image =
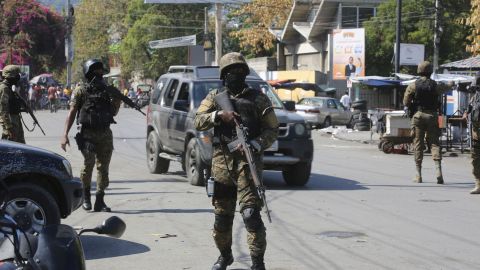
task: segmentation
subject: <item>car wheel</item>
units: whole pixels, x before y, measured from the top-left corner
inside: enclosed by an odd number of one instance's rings
[[[196,186],[201,186],[205,185],[205,181],[203,173],[207,166],[202,160],[200,154],[199,147],[197,143],[195,138],[192,138],[189,142],[186,149],[185,154],[185,161],[187,177],[190,181],[190,184]]]
[[[324,121],[323,126],[325,128],[331,126],[331,121],[330,117],[326,117]]]
[[[159,157],[161,151],[161,147],[159,139],[154,130],[148,134],[146,147],[147,157],[147,163],[150,173],[159,174],[168,172],[169,167],[170,163],[170,160]]]
[[[310,177],[311,171],[311,163],[305,163],[301,162],[303,163],[298,163],[294,165],[292,165],[282,171],[282,174],[285,181],[287,185],[292,186],[304,186],[308,181]]]
[[[389,154],[393,152],[394,148],[394,143],[392,142],[387,141],[382,144],[382,151],[387,154]]]
[[[33,184],[19,184],[9,187],[8,201],[5,209],[6,213],[14,219],[22,230],[28,233],[39,233],[45,226],[60,223],[60,211],[56,201],[48,191],[41,187]]]

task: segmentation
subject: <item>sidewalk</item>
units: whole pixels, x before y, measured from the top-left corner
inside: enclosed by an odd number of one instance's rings
[[[320,134],[331,134],[333,138],[341,140],[352,141],[361,143],[378,145],[381,136],[377,133],[369,131],[360,131],[348,129],[344,126],[340,126],[336,127],[330,127],[318,130],[311,131],[316,132]]]

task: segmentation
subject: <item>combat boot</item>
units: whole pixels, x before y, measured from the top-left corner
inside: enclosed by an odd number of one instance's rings
[[[480,194],[480,179],[476,179],[475,184],[475,188],[469,192],[471,193],[469,194]]]
[[[212,270],[225,270],[228,268],[226,267],[230,265],[233,263],[234,259],[232,255],[231,250],[230,252],[226,252],[221,254],[218,258],[217,260],[212,267]]]
[[[416,165],[416,175],[414,181],[416,183],[422,183],[422,173],[421,175],[422,166],[420,165]]]
[[[86,188],[84,188],[83,193],[84,197],[84,201],[82,205],[82,208],[87,211],[91,210],[92,209],[91,200],[91,196],[90,187]]]
[[[104,201],[104,195],[105,195],[104,191],[97,191],[96,194],[96,198],[94,206],[94,212],[111,212],[111,209],[108,207],[107,206]]]
[[[435,160],[436,170],[437,185],[438,184],[444,184],[443,176],[441,166],[441,160]]]
[[[252,256],[252,265],[251,270],[265,270],[265,268],[263,256],[262,257],[258,256]]]

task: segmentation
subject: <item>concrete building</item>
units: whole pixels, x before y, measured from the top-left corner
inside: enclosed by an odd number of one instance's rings
[[[376,6],[386,0],[296,0],[291,11],[287,22],[283,29],[271,29],[271,33],[275,35],[277,39],[277,57],[275,65],[269,64],[265,61],[263,66],[255,62],[256,69],[260,74],[265,71],[278,70],[308,70],[318,72],[315,83],[329,87],[333,87],[337,88],[337,95],[341,96],[347,87],[347,80],[333,80],[332,75],[332,56],[332,30],[337,29],[361,28],[364,21],[376,15]],[[266,76],[269,79],[276,79],[271,77]]]

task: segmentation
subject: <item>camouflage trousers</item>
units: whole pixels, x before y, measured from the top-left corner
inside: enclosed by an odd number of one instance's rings
[[[423,160],[423,152],[425,149],[425,135],[427,139],[431,144],[431,148],[432,156],[433,160],[442,160],[440,145],[439,141],[440,133],[440,129],[438,125],[438,117],[437,113],[428,113],[419,111],[413,116],[411,124],[412,128],[412,133],[414,148],[414,155],[415,161],[417,165],[421,165]]]
[[[473,168],[472,172],[474,176],[477,180],[480,180],[480,123],[474,123],[472,126],[472,140],[473,138],[472,150],[471,154],[472,160],[472,164]]]
[[[20,143],[26,143],[25,141],[23,128],[22,124],[21,115],[19,114],[10,114],[10,122],[11,120],[13,130],[14,138],[11,138],[7,130],[2,126],[3,131],[2,133],[2,137],[0,138]]]
[[[85,188],[91,187],[91,182],[93,169],[96,163],[97,173],[97,191],[103,191],[109,186],[109,166],[113,150],[113,138],[111,128],[97,130],[91,129],[83,129],[82,131],[83,137],[86,142],[86,144],[81,151],[84,158],[84,163],[80,172],[80,178]]]
[[[231,251],[232,241],[232,228],[236,206],[237,198],[240,208],[241,213],[243,209],[250,208],[256,208],[260,213],[262,203],[258,196],[250,174],[248,166],[244,166],[237,168],[231,168],[230,175],[226,169],[217,167],[213,164],[212,171],[212,176],[221,181],[216,183],[216,186],[221,188],[216,188],[214,197],[212,202],[214,206],[215,219],[215,223],[213,231],[213,237],[216,245],[222,254]],[[256,221],[259,226],[254,230],[247,228],[247,240],[249,247],[251,257],[263,257],[266,249],[266,230],[260,215]],[[230,177],[237,180],[237,186],[220,184]],[[258,175],[261,177],[261,173]]]

